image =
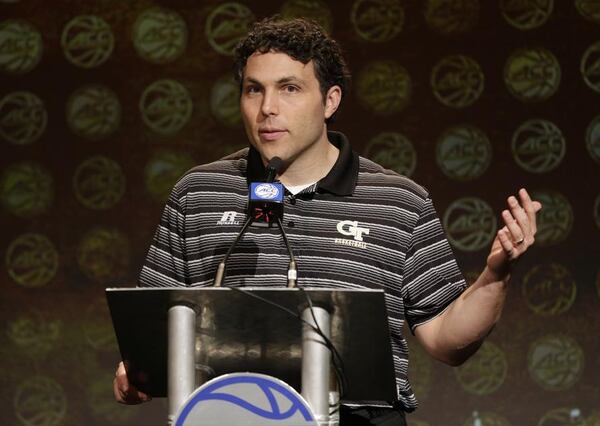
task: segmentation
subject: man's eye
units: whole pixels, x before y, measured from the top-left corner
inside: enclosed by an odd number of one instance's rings
[[[300,89],[296,86],[290,85],[286,85],[288,86],[284,86],[284,90],[287,92],[292,93],[300,91],[298,90]]]
[[[247,92],[245,93],[257,93],[259,92],[259,88],[255,86],[247,86],[245,91]]]

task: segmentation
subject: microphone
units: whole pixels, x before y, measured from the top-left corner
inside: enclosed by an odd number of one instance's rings
[[[266,167],[267,174],[266,181],[267,183],[271,183],[274,181],[277,174],[283,168],[283,164],[284,164],[282,159],[276,156],[269,161],[269,162]]]
[[[275,222],[277,217],[280,221],[283,217],[284,189],[283,185],[279,182],[274,181],[277,174],[283,166],[283,161],[278,157],[273,157],[266,166],[266,181],[262,182],[251,182],[249,190],[249,204],[248,202],[249,215],[255,220],[269,224]]]
[[[260,219],[269,224],[274,221],[278,224],[279,228],[283,231],[281,220],[283,216],[283,204],[284,192],[283,185],[279,182],[274,182],[276,175],[283,166],[283,161],[278,157],[273,157],[266,166],[266,182],[251,182],[249,190],[249,213],[246,221],[222,260],[218,266],[212,286],[220,287],[225,277],[226,265],[229,257],[249,226],[256,220]],[[290,273],[288,270],[288,286],[289,282]],[[283,233],[285,241],[287,245],[287,239]],[[295,275],[293,275],[294,279],[295,284]]]
[[[267,175],[265,183],[257,184],[252,183],[249,194],[249,200],[250,216],[256,219],[262,219],[268,224],[275,222],[279,229],[290,258],[287,274],[288,281],[287,288],[294,288],[297,283],[297,265],[290,245],[286,234],[282,224],[283,214],[283,202],[284,192],[283,185],[278,182],[274,182],[275,177],[283,167],[284,164],[281,158],[275,156],[269,162],[266,167]]]
[[[292,288],[296,287],[297,281],[297,266],[293,252],[282,224],[283,214],[283,196],[284,192],[283,187],[280,182],[274,182],[275,177],[283,167],[283,161],[278,157],[273,157],[269,162],[266,168],[267,176],[265,184],[277,185],[277,190],[280,190],[281,198],[274,196],[270,199],[262,199],[258,202],[258,195],[256,201],[252,201],[253,191],[250,191],[250,206],[255,209],[255,218],[263,216],[265,218],[265,222],[270,223],[274,220],[280,231],[290,258],[287,274],[288,282],[288,288]],[[258,192],[264,192],[275,189],[271,188],[268,189],[264,188],[257,188]],[[251,204],[254,202],[260,204]]]

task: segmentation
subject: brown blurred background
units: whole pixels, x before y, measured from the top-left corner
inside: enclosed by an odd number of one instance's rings
[[[502,321],[473,360],[455,369],[436,363],[412,343],[410,375],[421,406],[408,420],[412,426],[600,425],[600,265],[600,0],[501,0],[349,0],[227,1],[0,0],[0,255],[0,424],[10,426],[164,424],[165,402],[157,399],[141,407],[122,407],[112,401],[111,380],[119,356],[103,292],[105,287],[134,285],[169,190],[179,176],[193,165],[211,161],[246,145],[237,103],[237,88],[231,77],[231,51],[253,21],[276,13],[317,19],[342,44],[353,73],[353,89],[345,96],[341,114],[333,128],[347,134],[356,151],[416,180],[430,190],[463,272],[472,280],[483,266],[507,196],[526,186],[545,206],[540,215],[537,245],[517,266]]]

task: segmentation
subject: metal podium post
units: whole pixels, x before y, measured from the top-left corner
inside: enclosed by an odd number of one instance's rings
[[[167,368],[168,372],[168,425],[172,424],[179,409],[196,388],[195,377],[195,351],[196,313],[194,309],[187,305],[176,305],[169,308],[168,313],[168,364]]]
[[[301,393],[311,407],[320,426],[329,424],[329,401],[330,369],[331,353],[324,340],[313,328],[304,323],[302,331],[302,359],[301,382]],[[305,309],[302,313],[302,319],[312,325],[319,328],[326,337],[330,338],[331,330],[330,315],[328,311],[321,307],[314,306]]]

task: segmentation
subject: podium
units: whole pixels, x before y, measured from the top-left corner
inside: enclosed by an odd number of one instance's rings
[[[122,358],[126,365],[130,382],[142,391],[154,397],[168,397],[171,418],[199,385],[211,378],[234,372],[254,372],[279,378],[301,393],[320,420],[328,415],[329,403],[331,352],[314,328],[317,324],[337,349],[343,362],[347,386],[342,402],[392,402],[397,398],[387,316],[383,290],[347,290],[245,287],[241,288],[115,288],[105,290]],[[306,326],[299,318],[300,316],[314,327]]]

